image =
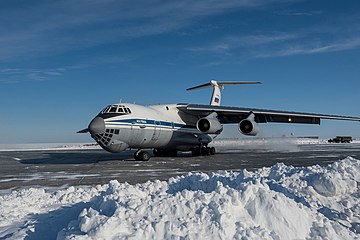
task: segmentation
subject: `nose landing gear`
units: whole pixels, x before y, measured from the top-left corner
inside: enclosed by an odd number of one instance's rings
[[[134,159],[138,161],[149,161],[151,157],[151,156],[147,151],[139,150],[135,152],[134,155]]]

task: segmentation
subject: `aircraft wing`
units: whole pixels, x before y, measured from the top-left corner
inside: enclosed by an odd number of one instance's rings
[[[210,113],[215,112],[218,114],[218,119],[222,124],[239,123],[241,120],[246,119],[252,112],[255,116],[255,121],[258,123],[274,122],[281,123],[291,123],[314,124],[320,124],[320,119],[348,120],[351,121],[360,121],[360,117],[353,117],[332,115],[328,115],[312,113],[307,113],[284,111],[249,108],[236,107],[216,106],[207,105],[189,104],[180,105],[176,108],[188,114],[199,117],[199,118],[208,116]]]

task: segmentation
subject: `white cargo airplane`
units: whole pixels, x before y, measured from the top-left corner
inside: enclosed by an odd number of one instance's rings
[[[360,117],[352,117],[306,113],[270,110],[236,107],[228,107],[220,106],[221,98],[221,91],[224,85],[251,84],[261,84],[261,82],[219,82],[212,80],[208,83],[187,89],[190,90],[209,87],[213,87],[212,97],[209,105],[187,104],[172,104],[164,105],[144,106],[132,104],[113,104],[106,107],[92,120],[87,128],[77,133],[85,133],[90,132],[92,138],[105,150],[114,153],[122,151],[129,148],[138,149],[133,156],[137,160],[146,161],[150,159],[150,153],[141,149],[153,149],[154,156],[176,156],[177,151],[192,151],[193,156],[215,154],[215,148],[207,146],[223,129],[223,124],[230,124],[237,123],[240,133],[251,136],[255,136],[259,131],[258,123],[276,122],[283,123],[320,124],[320,119],[332,119],[341,120],[360,121]]]

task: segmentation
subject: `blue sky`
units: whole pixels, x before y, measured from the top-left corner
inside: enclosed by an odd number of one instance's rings
[[[91,119],[107,104],[122,101],[147,105],[151,104],[187,102],[192,103],[208,103],[211,93],[210,89],[186,92],[186,88],[207,82],[211,79],[228,80],[261,81],[265,83],[260,86],[241,86],[227,87],[223,93],[223,105],[360,116],[359,98],[360,94],[360,1],[247,0],[225,1],[218,0],[200,1],[181,0],[177,1],[148,0],[132,1],[100,0],[20,1],[4,0],[0,2],[0,123],[1,143],[64,142],[91,142],[90,136],[74,133],[86,127]],[[283,134],[332,136],[342,134],[360,136],[360,126],[359,122],[323,121],[321,126],[270,124],[260,126],[263,131],[260,136],[274,136]],[[238,136],[234,125],[226,128],[223,136]]]

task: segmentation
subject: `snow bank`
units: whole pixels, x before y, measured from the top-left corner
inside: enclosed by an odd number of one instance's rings
[[[221,171],[210,175],[202,173],[192,173],[171,179],[167,182],[157,181],[134,185],[112,181],[107,185],[92,187],[71,187],[65,190],[49,191],[33,188],[17,191],[0,197],[0,238],[7,237],[18,239],[26,238],[35,239],[41,238],[78,239],[237,239],[360,239],[360,191],[358,186],[360,182],[360,161],[350,157],[325,167],[318,166],[297,168],[280,164],[253,172],[246,171],[236,172]]]
[[[62,150],[73,150],[94,149],[100,149],[102,148],[98,145],[93,143],[38,143],[34,144],[0,144],[0,151],[43,151]]]

